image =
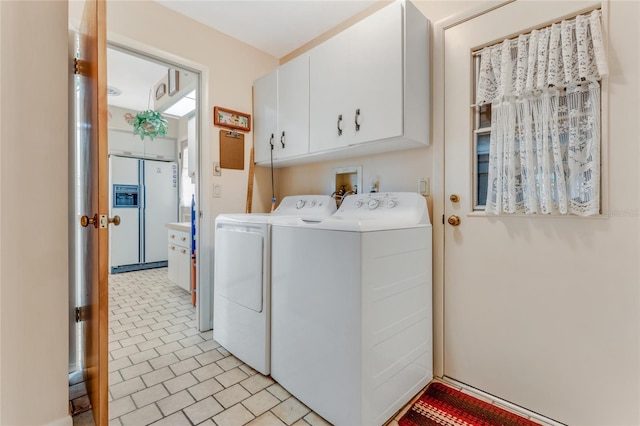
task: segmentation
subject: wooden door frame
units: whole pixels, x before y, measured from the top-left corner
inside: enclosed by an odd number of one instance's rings
[[[433,328],[434,360],[434,376],[443,378],[444,372],[444,277],[444,255],[445,235],[443,222],[444,218],[445,196],[445,170],[444,166],[445,146],[445,84],[445,51],[444,46],[446,30],[456,26],[476,17],[511,3],[517,0],[507,0],[497,1],[483,0],[469,8],[451,16],[434,23],[434,36],[432,48],[432,82],[432,156],[433,160],[432,169],[433,227]]]

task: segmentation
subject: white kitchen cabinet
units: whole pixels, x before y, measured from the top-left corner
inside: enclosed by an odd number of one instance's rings
[[[168,224],[168,277],[170,281],[186,291],[191,292],[191,261],[190,246],[191,242],[190,235],[190,230],[187,225],[179,224]]]
[[[145,158],[168,161],[174,161],[176,157],[176,143],[175,139],[155,137],[153,141],[146,137],[142,141],[139,136],[129,132],[114,130],[109,130],[108,135],[108,148],[109,154],[115,154],[128,157]]]
[[[277,124],[277,132],[275,158],[284,159],[309,153],[309,63],[307,54],[303,54],[278,68],[277,73],[278,77]]]
[[[396,2],[369,16],[321,45],[310,51],[310,142],[311,152],[318,152],[395,138],[409,138],[418,145],[427,143],[428,101],[428,22],[412,4]],[[405,125],[408,120],[420,116],[419,131],[407,134]],[[394,149],[393,142],[388,142],[387,149]],[[409,106],[414,107],[418,111],[408,111]],[[406,38],[410,32],[412,39]],[[342,132],[337,128],[338,121]]]
[[[349,106],[348,69],[348,32],[342,32],[313,49],[310,55],[310,110],[310,152],[319,152],[347,146],[350,132],[349,128],[354,127],[347,123],[355,117],[351,114],[356,112]]]
[[[152,140],[146,137],[144,138],[145,151],[144,157],[147,158],[168,161],[174,161],[176,158],[176,140],[172,139],[157,137]]]
[[[257,164],[269,164],[271,157],[271,147],[273,143],[273,157],[274,161],[300,156],[309,153],[309,79],[308,56],[302,55],[260,78],[254,82],[254,122],[255,142],[254,159]]]
[[[254,161],[259,164],[269,164],[271,157],[271,144],[275,144],[275,136],[277,133],[277,69],[254,81]]]
[[[429,83],[429,22],[411,2],[394,2],[319,45],[309,51],[309,150],[307,154],[299,153],[290,157],[274,155],[274,165],[287,166],[306,162],[349,157],[429,145],[429,106],[430,102]],[[277,78],[278,102],[287,90],[283,89],[284,78]],[[260,99],[255,97],[257,109],[261,109]],[[256,129],[260,118],[256,115]],[[262,160],[256,156],[256,162],[260,164]]]
[[[141,140],[139,136],[135,135],[131,132],[120,131],[116,130],[108,130],[108,150],[109,154],[116,154],[126,156],[144,158],[145,146],[144,141]]]

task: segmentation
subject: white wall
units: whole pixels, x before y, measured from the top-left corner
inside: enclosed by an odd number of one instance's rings
[[[35,425],[72,423],[68,413],[68,255],[67,246],[68,189],[67,172],[68,120],[67,101],[68,57],[67,2],[4,2],[0,4],[0,56],[1,60],[0,85],[2,93],[0,107],[2,127],[0,131],[0,190],[2,202],[0,206],[0,326],[1,347],[0,352],[0,425]]]

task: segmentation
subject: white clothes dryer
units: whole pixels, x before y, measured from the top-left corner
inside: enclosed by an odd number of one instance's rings
[[[317,220],[328,216],[336,211],[336,203],[332,197],[325,195],[286,196],[272,214],[220,214],[215,221],[214,282],[214,311],[213,338],[231,353],[251,367],[265,375],[270,374],[270,275],[271,221],[276,218],[299,217],[309,220]]]
[[[432,230],[424,197],[416,193],[374,193],[348,196],[334,215],[323,220],[306,220],[302,218],[285,218],[274,222],[272,228],[272,333],[271,376],[302,402],[334,425],[381,425],[422,389],[432,378]]]

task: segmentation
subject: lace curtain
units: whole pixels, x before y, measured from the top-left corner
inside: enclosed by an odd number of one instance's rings
[[[600,23],[600,10],[595,10],[589,15],[583,15],[483,49],[481,55],[476,97],[476,104],[492,103],[492,115],[486,212],[492,214],[510,213],[537,214],[574,214],[584,216],[598,214],[600,207],[600,87],[598,82],[608,71]]]

